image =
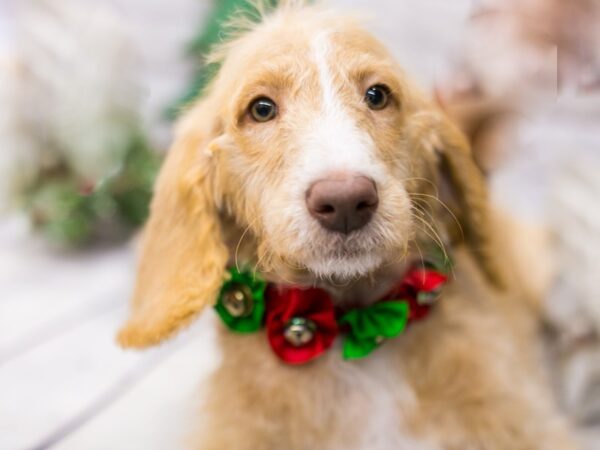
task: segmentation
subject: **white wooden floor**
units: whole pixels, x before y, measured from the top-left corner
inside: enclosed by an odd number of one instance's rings
[[[180,448],[176,443],[185,438],[187,429],[195,420],[202,379],[216,363],[211,327],[204,326],[211,318],[211,313],[174,341],[159,348],[145,352],[125,352],[114,344],[115,332],[125,317],[134,264],[131,247],[103,249],[83,254],[62,254],[50,251],[40,242],[32,241],[20,220],[0,221],[0,334],[0,450],[13,450],[52,448],[64,450],[153,449]]]

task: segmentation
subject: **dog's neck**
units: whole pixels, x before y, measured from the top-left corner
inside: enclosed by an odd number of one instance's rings
[[[404,263],[396,263],[379,269],[373,273],[363,277],[344,283],[324,282],[320,287],[328,291],[334,300],[340,304],[340,306],[349,305],[360,307],[369,305],[376,302],[392,288],[405,273],[408,265]]]
[[[362,307],[370,305],[376,302],[390,290],[403,276],[413,261],[410,258],[405,261],[386,265],[365,276],[350,280],[335,280],[319,278],[309,273],[302,274],[296,278],[291,283],[289,277],[280,277],[276,275],[263,274],[269,282],[277,284],[292,284],[309,287],[318,287],[328,292],[333,300],[339,306],[343,306]]]

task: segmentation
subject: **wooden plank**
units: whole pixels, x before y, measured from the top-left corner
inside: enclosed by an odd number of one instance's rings
[[[13,450],[31,448],[45,440],[92,404],[139,364],[156,352],[173,350],[169,346],[143,354],[123,351],[114,344],[114,337],[117,327],[122,323],[127,306],[123,304],[45,343],[27,353],[9,361],[0,368],[0,449]]]
[[[21,280],[21,287],[3,288],[5,293],[0,303],[0,366],[13,357],[58,334],[62,333],[92,317],[127,301],[132,280],[134,264],[130,252],[125,249],[119,249],[102,253],[95,259],[77,260],[64,264],[60,261],[48,261],[45,268],[40,270],[45,276],[38,280],[38,271],[32,271],[27,280]]]
[[[202,382],[218,362],[218,354],[214,340],[214,328],[210,323],[214,318],[206,314],[195,327],[199,332],[198,336],[188,340],[175,352],[150,371],[146,377],[94,419],[66,438],[53,448],[57,450],[100,450],[125,448],[129,450],[158,450],[188,448],[184,443],[198,424],[202,390]]]
[[[97,248],[91,251],[61,251],[51,247],[38,236],[32,235],[27,223],[23,217],[13,216],[0,221],[0,366],[12,358],[59,334],[83,323],[89,318],[116,306],[120,302],[126,302],[135,267],[134,256],[131,246]],[[115,286],[124,287],[116,292]]]

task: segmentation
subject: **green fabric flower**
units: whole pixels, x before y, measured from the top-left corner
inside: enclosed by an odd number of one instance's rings
[[[222,286],[215,308],[217,312],[225,324],[232,330],[241,333],[249,333],[257,331],[262,327],[265,310],[265,302],[264,295],[266,287],[266,282],[256,276],[253,272],[247,271],[241,271],[234,268],[229,269],[229,278]]]
[[[406,326],[409,314],[409,304],[405,301],[388,301],[379,303],[366,308],[353,310],[345,314],[339,321],[340,325],[348,325],[350,329],[343,344],[343,358],[349,360],[362,358],[370,354],[383,340],[396,337],[402,333]]]

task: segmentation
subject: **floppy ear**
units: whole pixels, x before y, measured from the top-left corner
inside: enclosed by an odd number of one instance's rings
[[[130,318],[118,335],[118,341],[125,347],[144,347],[157,344],[191,322],[205,306],[213,303],[222,284],[228,253],[222,238],[214,197],[211,167],[212,162],[203,150],[209,143],[195,130],[203,123],[188,120],[183,126],[175,143],[169,152],[156,184],[150,217],[143,235],[142,247]]]
[[[437,163],[439,174],[438,184],[442,200],[447,203],[458,221],[461,229],[456,234],[462,237],[477,259],[484,273],[491,282],[498,287],[504,287],[504,276],[498,261],[498,257],[493,242],[491,213],[486,182],[483,174],[475,162],[468,141],[461,131],[444,115],[435,115],[435,122],[431,129],[434,135],[431,144],[437,159]]]

